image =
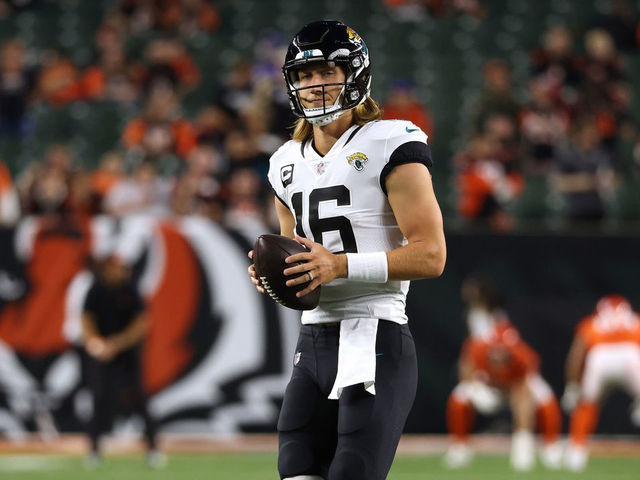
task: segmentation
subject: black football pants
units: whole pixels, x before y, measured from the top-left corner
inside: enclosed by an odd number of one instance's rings
[[[302,475],[317,475],[327,480],[384,480],[389,472],[405,422],[415,397],[417,382],[417,367],[415,347],[408,325],[400,325],[389,321],[379,320],[376,345],[376,395],[369,394],[361,384],[345,387],[339,400],[331,400],[327,398],[332,388],[337,372],[339,325],[329,326],[302,325],[300,332],[292,376],[286,390],[278,423],[279,443],[278,469],[282,479]]]

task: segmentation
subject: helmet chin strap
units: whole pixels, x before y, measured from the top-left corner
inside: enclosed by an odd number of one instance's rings
[[[306,119],[310,124],[320,126],[324,126],[329,124],[333,122],[339,118],[341,114],[345,112],[343,109],[339,111],[335,112],[325,115],[319,117],[307,118]]]

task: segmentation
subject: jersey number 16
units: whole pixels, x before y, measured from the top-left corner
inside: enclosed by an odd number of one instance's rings
[[[342,185],[314,189],[309,196],[309,204],[308,221],[311,232],[315,241],[322,244],[323,232],[338,231],[342,241],[344,251],[332,253],[357,253],[357,247],[354,233],[349,219],[343,216],[339,216],[320,218],[318,212],[320,202],[327,201],[335,201],[337,206],[347,206],[351,205],[350,191],[346,186]],[[292,204],[296,218],[296,233],[302,237],[306,237],[302,227],[302,221],[304,216],[302,192],[295,192],[292,197]]]

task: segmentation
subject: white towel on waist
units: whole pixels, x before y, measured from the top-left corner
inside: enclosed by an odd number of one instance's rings
[[[328,399],[338,399],[342,392],[343,388],[352,385],[363,383],[366,390],[373,395],[375,395],[376,355],[375,351],[378,319],[368,318],[343,319],[340,323],[340,331],[337,374],[332,390],[329,395]]]

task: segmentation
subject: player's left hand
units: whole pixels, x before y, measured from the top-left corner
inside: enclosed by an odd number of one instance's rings
[[[343,278],[347,276],[347,262],[346,255],[342,254],[332,254],[322,245],[305,238],[296,235],[295,240],[309,249],[309,252],[304,252],[290,256],[285,259],[285,263],[305,262],[301,264],[287,268],[283,272],[286,276],[295,275],[301,275],[296,278],[291,279],[286,282],[287,286],[291,287],[311,281],[307,287],[296,294],[297,298],[309,293],[322,284],[329,283],[337,278]]]
[[[120,351],[115,341],[109,339],[105,339],[103,346],[103,348],[98,355],[94,356],[100,361],[106,363],[111,361]]]

